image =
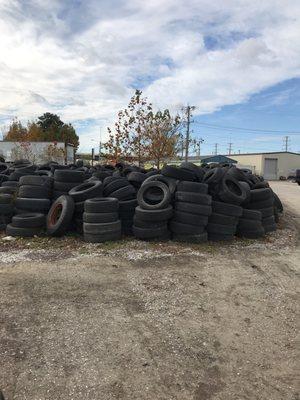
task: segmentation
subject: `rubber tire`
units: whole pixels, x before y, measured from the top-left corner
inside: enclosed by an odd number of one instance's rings
[[[55,181],[71,183],[81,183],[84,181],[85,177],[85,173],[82,171],[71,170],[61,169],[56,169],[54,173],[54,179]]]
[[[110,232],[114,232],[122,230],[121,229],[121,221],[117,220],[113,222],[99,223],[89,223],[83,222],[83,227],[84,233],[100,235],[103,234]]]
[[[136,196],[136,190],[133,186],[129,185],[128,186],[121,188],[115,191],[110,194],[110,197],[115,198],[116,198],[121,201],[129,200],[135,198]]]
[[[234,239],[234,235],[230,234],[224,234],[212,233],[208,233],[208,241],[216,242],[231,241]]]
[[[229,225],[215,224],[209,223],[207,226],[207,232],[216,234],[227,235],[234,235],[236,231],[236,225]]]
[[[18,196],[22,198],[29,198],[44,199],[48,199],[51,197],[51,193],[50,189],[42,186],[34,186],[24,185],[19,187],[18,192]]]
[[[141,186],[142,186],[147,183],[153,181],[160,181],[166,184],[170,190],[171,196],[173,196],[177,188],[178,180],[174,178],[168,177],[161,174],[155,173],[157,174],[152,175],[144,180],[144,181]]]
[[[212,200],[210,195],[191,192],[185,192],[177,191],[175,194],[175,201],[198,204],[201,205],[211,205]]]
[[[0,215],[12,215],[14,212],[14,208],[13,204],[0,204]]]
[[[262,229],[262,221],[258,220],[254,220],[241,218],[239,221],[237,228],[237,230],[242,231],[248,231],[259,230],[261,227]]]
[[[209,223],[212,224],[231,225],[236,225],[238,222],[238,217],[231,216],[222,214],[212,213],[212,214],[209,218]]]
[[[130,186],[130,184],[126,178],[116,178],[104,187],[103,194],[105,196],[110,196],[110,194],[117,190],[127,186]]]
[[[50,208],[51,204],[50,200],[48,199],[44,199],[24,198],[17,198],[15,202],[15,207],[19,209],[35,212],[48,212]]]
[[[117,212],[105,213],[88,213],[84,212],[82,218],[83,222],[88,223],[104,223],[117,221],[119,219],[119,215]]]
[[[44,187],[49,189],[52,187],[53,183],[53,178],[48,177],[44,176],[34,175],[28,175],[20,178],[19,182],[19,186],[39,186]]]
[[[163,209],[167,207],[170,203],[171,199],[171,195],[170,191],[168,187],[165,183],[158,181],[151,181],[146,183],[142,186],[138,192],[137,199],[139,206],[144,209],[152,210]],[[162,192],[162,199],[159,203],[155,204],[151,204],[147,203],[145,196],[147,193],[147,191],[152,188],[157,188],[161,190]]]
[[[206,216],[210,216],[212,213],[212,207],[209,205],[202,205],[190,203],[182,202],[176,202],[175,205],[175,209],[179,211],[202,215]]]
[[[195,173],[189,170],[184,169],[168,165],[167,165],[162,168],[161,173],[162,175],[183,181],[194,181],[196,177]]]
[[[67,193],[73,188],[81,184],[81,182],[72,182],[70,183],[66,182],[54,181],[53,187],[54,191],[60,192],[64,192]]]
[[[262,220],[262,216],[261,212],[257,210],[253,210],[243,209],[243,212],[241,218],[246,219],[252,220],[256,220],[260,221]]]
[[[177,191],[182,192],[192,192],[202,194],[207,194],[208,190],[208,185],[204,183],[195,182],[185,181],[179,181],[177,185]]]
[[[182,235],[184,234],[191,235],[196,235],[201,234],[204,232],[205,226],[199,226],[187,224],[185,224],[172,220],[170,223],[169,227],[171,232],[174,233]]]
[[[176,210],[174,213],[173,219],[174,221],[186,224],[193,225],[199,225],[206,226],[208,222],[208,217],[200,214],[194,214],[183,212]]]
[[[12,226],[16,227],[25,228],[44,228],[46,223],[46,218],[44,214],[40,213],[26,213],[22,214],[16,215],[12,217]]]
[[[17,237],[29,237],[38,236],[42,233],[42,229],[40,228],[27,228],[15,227],[10,224],[8,224],[6,228],[6,234],[10,236]]]
[[[186,235],[174,234],[172,235],[172,239],[176,242],[186,243],[193,244],[197,244],[207,242],[208,238],[208,236],[207,232],[203,232],[202,234],[196,235]]]
[[[277,226],[275,222],[274,224],[267,225],[263,225],[263,226],[265,233],[269,233],[277,230]]]
[[[118,212],[119,208],[119,203],[117,199],[108,197],[106,198],[95,198],[86,200],[84,204],[84,211],[87,213],[93,213]]]
[[[139,206],[135,208],[135,213],[136,217],[142,220],[147,221],[166,221],[173,217],[173,210],[172,206],[168,206],[167,208],[155,210],[151,210],[143,209]]]
[[[1,195],[0,193],[0,204],[9,204],[13,203],[13,196],[10,194],[6,194],[2,193]]]
[[[84,240],[89,243],[101,243],[109,241],[117,241],[121,239],[121,229],[120,231],[110,232],[108,232],[104,234],[96,234],[98,235],[92,234],[84,233]]]
[[[213,201],[212,202],[212,207],[213,213],[223,214],[225,215],[239,217],[242,215],[243,209],[242,207],[235,205],[221,202]]]
[[[137,199],[130,199],[132,200],[119,201],[119,211],[121,212],[125,212],[134,211],[135,209],[138,205]]]
[[[273,207],[274,202],[274,198],[273,197],[269,198],[269,199],[257,202],[255,202],[247,204],[245,208],[257,210],[265,208]]]
[[[79,185],[73,188],[69,191],[69,195],[73,198],[74,202],[81,202],[88,199],[93,198],[101,197],[103,194],[103,185],[101,181],[93,181],[91,182],[86,182]]]
[[[158,239],[165,236],[169,234],[169,232],[167,226],[159,228],[140,228],[133,225],[132,229],[133,235],[139,239]]]
[[[69,196],[65,195],[58,198],[52,205],[47,216],[46,224],[47,226],[47,234],[51,236],[55,236],[59,237],[65,234],[72,220],[74,214],[75,206],[74,200]],[[56,215],[61,211],[60,214]]]
[[[218,196],[222,201],[227,203],[239,205],[246,201],[247,195],[245,188],[234,178],[226,174],[222,180],[221,185],[218,195]]]

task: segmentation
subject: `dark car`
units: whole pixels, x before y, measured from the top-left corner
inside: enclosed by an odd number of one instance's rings
[[[300,169],[297,169],[296,172],[296,178],[295,179],[299,186],[300,184]]]

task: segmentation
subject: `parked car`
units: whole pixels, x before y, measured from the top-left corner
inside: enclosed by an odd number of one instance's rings
[[[299,186],[300,184],[300,169],[297,169],[296,172],[296,181],[298,184]]]

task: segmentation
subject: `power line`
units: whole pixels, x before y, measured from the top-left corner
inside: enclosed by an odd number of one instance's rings
[[[229,147],[228,148],[228,155],[231,155],[232,149],[232,144],[234,144],[230,142],[229,144],[228,142]]]
[[[187,121],[187,125],[185,145],[185,162],[188,162],[188,158],[190,141],[190,126],[192,114],[192,111],[197,107],[188,105],[188,106],[184,108],[185,114],[186,112]]]
[[[218,143],[215,143],[215,150],[214,154],[217,155],[218,153]]]
[[[230,126],[224,126],[212,124],[208,124],[196,121],[193,122],[199,125],[204,126],[211,129],[218,129],[231,130],[235,130],[251,132],[270,133],[284,133],[291,134],[300,135],[300,132],[298,131],[285,131],[275,130],[265,129],[267,130],[259,129],[255,129],[238,127]]]

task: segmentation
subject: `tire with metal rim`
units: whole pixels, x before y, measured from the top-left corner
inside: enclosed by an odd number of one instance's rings
[[[48,235],[53,236],[61,236],[65,234],[72,220],[74,212],[75,207],[74,200],[69,196],[64,195],[58,198],[52,205],[47,216],[47,231]]]

